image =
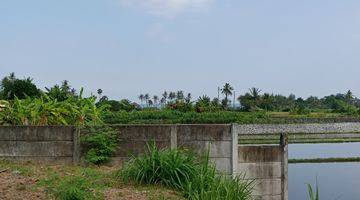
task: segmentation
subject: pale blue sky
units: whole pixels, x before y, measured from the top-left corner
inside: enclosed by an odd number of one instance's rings
[[[301,0],[245,0],[85,0],[0,0],[0,76],[14,72],[20,77],[31,76],[40,87],[52,85],[66,79],[76,88],[83,86],[90,92],[102,87],[106,95],[116,99],[127,97],[134,100],[139,93],[160,93],[164,90],[176,90],[180,89],[191,92],[196,96],[203,94],[217,95],[217,86],[229,81],[236,89],[237,93],[244,93],[249,87],[256,86],[267,92],[281,93],[285,95],[292,93],[302,96],[317,95],[321,96],[350,89],[360,97],[360,0]]]

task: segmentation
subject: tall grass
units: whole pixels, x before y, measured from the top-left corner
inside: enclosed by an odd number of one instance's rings
[[[307,184],[308,188],[309,200],[317,200],[321,199],[319,197],[319,191],[317,183],[316,182],[316,187],[315,192],[313,189],[311,185],[312,184]]]
[[[251,191],[253,185],[253,181],[243,181],[238,177],[234,179],[218,174],[214,165],[210,164],[208,155],[203,159],[199,159],[191,153],[181,150],[160,150],[155,147],[155,145],[150,145],[148,153],[140,157],[135,157],[125,165],[123,169],[119,173],[119,177],[124,181],[132,181],[138,184],[161,184],[179,190],[187,199],[196,200],[220,199],[221,200],[245,200],[250,199]]]

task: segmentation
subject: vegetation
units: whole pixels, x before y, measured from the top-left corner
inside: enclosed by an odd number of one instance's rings
[[[290,159],[289,158],[288,163],[323,163],[340,162],[342,163],[347,162],[360,162],[360,157],[341,157],[337,158],[323,158],[305,159]]]
[[[8,101],[3,100],[0,102],[2,106],[0,114],[0,124],[3,125],[76,125],[95,124],[101,122],[101,118],[100,117],[104,107],[97,107],[95,104],[97,99],[93,97],[86,98],[82,98],[82,91],[79,97],[70,97],[63,101],[59,101],[51,98],[45,94],[44,94],[39,98],[26,97],[25,99],[18,99],[16,96],[14,100]]]
[[[136,157],[129,161],[119,173],[119,177],[125,181],[125,182],[132,181],[138,184],[158,184],[177,189],[182,192],[187,199],[201,200],[222,199],[226,200],[239,199],[239,200],[250,199],[252,185],[252,181],[245,181],[238,178],[234,179],[217,174],[215,167],[211,164],[209,162],[208,156],[205,156],[204,160],[198,161],[194,155],[186,151],[178,150],[158,150],[153,144],[149,149],[148,153],[141,157]]]
[[[316,183],[316,188],[315,192],[310,184],[307,184],[308,188],[309,200],[318,200],[320,199],[319,197],[319,193],[318,186]]]
[[[0,160],[0,171],[2,172],[0,177],[1,187],[1,197],[8,199],[48,199],[69,200],[116,199],[133,199],[146,200],[171,199],[178,200],[183,199],[178,192],[161,186],[138,186],[128,183],[120,181],[115,175],[119,168],[103,166],[94,166],[86,167],[67,165],[49,165],[33,164],[29,162],[13,162]]]
[[[107,126],[92,126],[90,127],[84,128],[85,132],[81,139],[85,149],[87,150],[85,156],[85,160],[89,163],[96,164],[98,165],[107,162],[116,150],[117,142],[117,136],[115,130]]]
[[[109,124],[170,123],[287,123],[309,122],[306,120],[315,120],[310,122],[315,122],[319,119],[331,120],[335,119],[346,120],[360,120],[360,100],[349,91],[343,94],[330,95],[322,98],[312,96],[306,99],[296,98],[294,94],[287,96],[264,93],[258,88],[252,88],[246,93],[236,98],[241,103],[237,107],[235,102],[231,102],[230,97],[235,97],[235,89],[227,82],[219,91],[219,96],[212,99],[206,95],[200,96],[197,100],[193,100],[191,94],[183,91],[164,91],[161,95],[139,94],[140,105],[127,99],[115,100],[107,98],[102,89],[97,89],[97,96],[83,97],[82,90],[78,93],[66,80],[42,91],[33,83],[31,78],[19,79],[13,73],[2,79],[0,90],[0,125],[77,125],[98,124],[102,121]],[[219,97],[221,93],[224,98]]]
[[[117,112],[106,112],[102,115],[102,119],[105,123],[112,124],[125,124],[160,123],[170,124],[171,123],[196,124],[205,123],[245,123],[260,123],[265,122],[268,118],[265,112],[252,113],[234,112],[229,111],[207,112],[200,113],[194,112],[184,112],[168,110],[161,111],[155,110],[143,110],[145,111],[123,112],[125,111]]]
[[[3,78],[1,82],[0,99],[9,100],[15,99],[15,97],[22,99],[28,97],[36,97],[40,96],[40,91],[32,81],[33,81],[30,77],[22,79],[20,79],[16,78],[14,73],[11,73],[10,75]]]

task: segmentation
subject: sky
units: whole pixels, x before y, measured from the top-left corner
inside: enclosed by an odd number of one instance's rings
[[[355,95],[360,96],[360,1],[356,0],[301,0],[245,0],[79,0],[0,0],[0,78],[14,71],[19,78],[31,76],[40,88],[48,87],[67,79],[74,88],[84,87],[87,92],[103,89],[105,95],[113,99],[128,98],[135,101],[138,95],[143,93],[160,94],[165,90],[183,90],[191,93],[196,97],[202,95],[217,96],[217,87],[229,82],[235,88],[236,94],[244,93],[251,87],[257,87],[266,92],[288,95],[292,93],[305,97],[312,95],[322,96],[351,89]]]

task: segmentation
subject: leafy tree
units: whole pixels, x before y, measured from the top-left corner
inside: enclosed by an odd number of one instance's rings
[[[67,80],[64,80],[61,85],[62,86],[57,85],[57,84],[50,88],[45,87],[46,91],[46,93],[50,98],[55,99],[59,101],[64,101],[69,98],[71,97],[75,97],[77,95],[75,89],[72,89]],[[98,94],[101,95],[102,91],[100,88],[101,92],[100,94],[98,90]]]
[[[7,100],[12,100],[16,97],[19,99],[24,99],[27,97],[39,97],[41,93],[41,92],[37,87],[32,81],[34,80],[29,77],[24,79],[20,79],[16,78],[14,73],[11,73],[10,75],[3,78],[1,82],[0,93],[1,98]]]

